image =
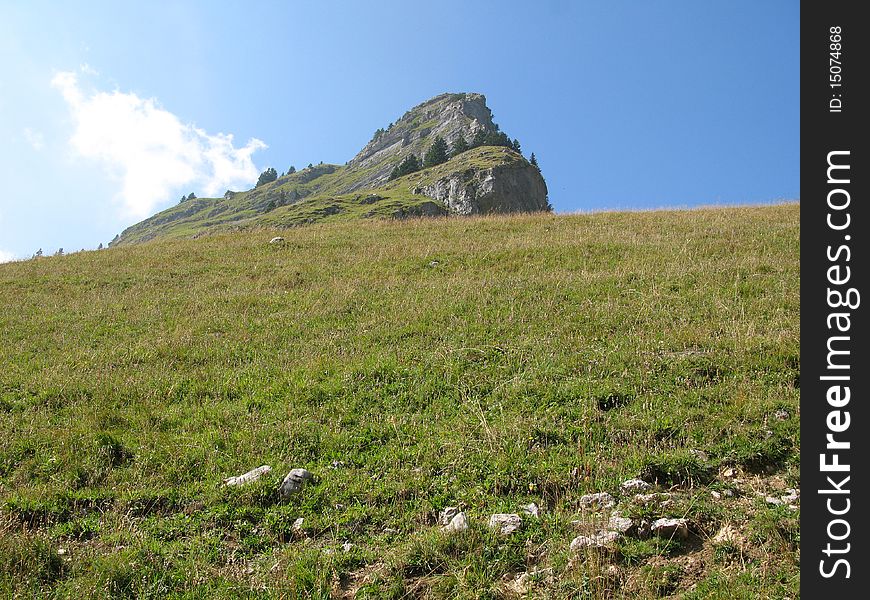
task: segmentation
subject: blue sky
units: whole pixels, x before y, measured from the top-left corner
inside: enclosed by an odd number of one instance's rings
[[[538,158],[557,212],[771,202],[799,197],[799,1],[662,2],[510,1],[488,2],[106,2],[64,3],[0,1],[0,163],[0,259],[28,257],[37,250],[94,248],[138,220],[175,203],[191,190],[200,196],[249,187],[262,169],[348,161],[373,135],[414,105],[443,91],[484,92],[498,124]]]

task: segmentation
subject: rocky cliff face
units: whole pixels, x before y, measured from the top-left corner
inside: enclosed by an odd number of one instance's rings
[[[421,194],[443,203],[449,214],[464,215],[520,212],[548,211],[547,189],[543,178],[538,170],[528,165],[503,165],[485,169],[468,169],[451,173],[420,189]]]
[[[392,168],[408,155],[413,153],[420,158],[438,135],[451,145],[461,134],[469,143],[478,130],[491,131],[499,129],[492,120],[492,113],[486,105],[486,97],[477,93],[439,95],[411,109],[385,130],[379,130],[368,144],[348,163],[348,168],[365,173],[346,191],[352,191],[385,183]]]

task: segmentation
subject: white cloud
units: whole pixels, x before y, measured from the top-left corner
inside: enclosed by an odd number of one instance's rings
[[[40,131],[35,131],[28,127],[23,130],[24,139],[36,150],[41,151],[45,144],[43,135]]]
[[[4,263],[9,262],[15,260],[15,255],[9,251],[0,250],[0,263]]]
[[[100,74],[95,70],[92,66],[87,63],[82,63],[79,68],[82,73],[88,75],[93,75],[95,76]]]
[[[120,184],[119,197],[130,216],[140,218],[150,215],[158,204],[193,189],[198,195],[217,196],[228,188],[239,187],[255,182],[259,173],[250,156],[267,145],[254,137],[241,148],[234,147],[232,134],[210,135],[203,130],[183,122],[175,115],[159,106],[155,99],[142,99],[133,93],[111,92],[84,93],[74,72],[60,72],[52,79],[52,85],[61,92],[72,114],[75,130],[69,141],[72,148],[80,156],[101,162]]]

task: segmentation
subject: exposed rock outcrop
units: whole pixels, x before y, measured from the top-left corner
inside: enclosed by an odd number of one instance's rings
[[[481,170],[469,169],[452,173],[420,189],[421,193],[442,203],[450,214],[467,215],[499,213],[544,211],[548,209],[547,198],[547,188],[542,176],[535,168],[529,165],[501,166]]]

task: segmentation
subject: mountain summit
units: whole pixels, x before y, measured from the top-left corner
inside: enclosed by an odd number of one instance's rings
[[[518,140],[511,140],[494,122],[484,96],[476,93],[445,93],[421,103],[385,128],[379,128],[358,154],[345,165],[319,164],[297,171],[293,167],[280,175],[272,168],[265,170],[255,188],[242,192],[228,191],[222,198],[183,197],[180,203],[126,229],[111,244],[139,243],[158,237],[190,237],[212,232],[251,227],[284,227],[329,220],[347,220],[363,218],[453,215],[548,211],[547,187],[536,163],[523,157]]]

